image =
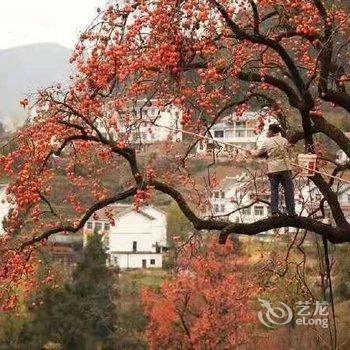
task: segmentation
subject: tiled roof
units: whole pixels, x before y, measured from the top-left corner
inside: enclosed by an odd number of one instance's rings
[[[97,211],[96,214],[98,217],[98,221],[109,221],[108,217],[106,214],[106,209],[111,210],[113,214],[115,219],[135,210],[134,206],[132,205],[114,204],[102,209]],[[144,216],[150,219],[150,220],[154,220],[155,218],[151,215],[146,212],[143,208],[140,208],[139,213]],[[149,206],[160,212],[164,213],[163,211],[155,207],[151,206]],[[144,207],[145,210],[148,207]]]

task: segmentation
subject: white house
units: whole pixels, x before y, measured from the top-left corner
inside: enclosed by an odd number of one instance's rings
[[[221,188],[217,190],[213,191],[211,200],[212,208],[212,215],[227,219],[228,220],[234,222],[243,222],[247,223],[257,221],[267,217],[269,211],[268,204],[261,202],[254,203],[257,197],[262,200],[267,200],[269,195],[267,183],[263,178],[252,181],[244,173],[240,176],[234,177],[228,177],[225,179]]]
[[[167,226],[166,217],[166,213],[152,206],[145,206],[136,211],[132,206],[118,205],[113,205],[107,209],[113,214],[115,221],[115,226],[112,226],[104,210],[99,211],[96,216],[90,218],[84,228],[84,237],[86,237],[94,231],[98,231],[103,235],[109,257],[109,266],[118,266],[123,269],[132,268],[161,268],[162,264],[163,252],[167,245],[166,230]]]
[[[4,222],[5,217],[9,214],[10,209],[13,208],[13,205],[8,202],[7,199],[6,191],[7,187],[7,184],[0,184],[0,235],[5,233]]]
[[[231,222],[250,223],[267,218],[270,212],[269,206],[270,196],[270,186],[267,177],[252,178],[243,173],[241,176],[233,177],[228,177],[224,180],[220,189],[214,190],[210,201],[212,210],[210,215],[226,219]],[[298,215],[307,216],[319,207],[320,202],[323,197],[318,188],[308,179],[299,176],[294,180],[295,188],[295,197],[296,211]],[[350,221],[350,185],[343,185],[337,190],[339,202],[345,214],[346,218]],[[328,205],[325,203],[325,214],[327,219],[332,219],[331,212]],[[282,228],[283,232],[295,232],[295,228]],[[269,234],[274,232],[267,232],[264,234]],[[284,200],[282,204],[284,207]]]
[[[112,101],[106,105],[106,112],[107,118],[97,119],[95,123],[100,132],[107,138],[124,139],[135,144],[147,145],[159,142],[171,141],[172,142],[178,142],[182,141],[182,111],[177,107],[173,105],[167,105],[163,107],[159,107],[159,101],[155,100],[139,100],[132,104],[124,111],[116,110]],[[114,133],[108,125],[108,121],[115,119],[118,131]]]
[[[225,156],[229,152],[231,147],[220,143],[221,142],[235,145],[247,149],[252,149],[256,147],[259,138],[255,131],[259,113],[255,112],[246,112],[241,116],[236,118],[235,114],[229,115],[223,118],[211,128],[209,133],[205,135],[213,140],[202,140],[198,143],[196,151],[200,154],[204,154],[210,152],[215,148],[217,155]]]

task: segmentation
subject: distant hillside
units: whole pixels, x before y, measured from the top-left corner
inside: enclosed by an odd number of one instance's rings
[[[52,43],[45,43],[41,44],[35,44],[3,50],[0,50],[0,121],[5,123],[11,128],[22,123],[25,118],[25,113],[18,102],[29,94],[35,92],[39,89],[51,85],[56,82],[66,83],[71,68],[69,64],[70,50],[58,44]]]

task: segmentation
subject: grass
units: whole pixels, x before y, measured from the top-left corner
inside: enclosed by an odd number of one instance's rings
[[[138,295],[142,287],[148,287],[156,289],[159,289],[164,280],[169,276],[167,272],[161,269],[152,269],[144,270],[138,269],[136,270],[125,270],[120,273],[118,282],[121,294],[122,295]]]

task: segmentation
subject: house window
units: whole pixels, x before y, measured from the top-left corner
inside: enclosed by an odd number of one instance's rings
[[[246,131],[244,130],[236,130],[235,135],[237,138],[244,137],[246,136]]]
[[[110,224],[109,223],[105,223],[104,225],[104,229],[105,231],[109,231],[110,229]]]
[[[214,131],[214,137],[217,138],[223,138],[224,136],[224,131],[222,130],[218,130]]]
[[[245,129],[246,127],[246,122],[236,122],[236,128],[239,129]]]
[[[93,226],[93,223],[91,222],[87,222],[87,229],[92,230]]]
[[[263,216],[264,214],[264,207],[260,206],[255,206],[254,208],[254,212],[255,216]]]
[[[220,205],[220,212],[225,212],[225,205]]]
[[[250,207],[248,208],[244,208],[242,211],[242,215],[246,216],[250,216],[251,214],[251,208]]]
[[[316,193],[315,198],[316,201],[320,201],[322,197],[320,193]]]
[[[213,197],[218,199],[219,198],[225,198],[225,192],[223,191],[216,191],[213,193]]]
[[[350,205],[350,194],[347,195],[347,200]]]
[[[133,249],[132,247],[133,252],[136,252],[137,250],[137,241],[133,241]]]
[[[150,265],[155,265],[155,259],[150,259]]]
[[[216,198],[225,198],[225,192],[223,191],[216,191],[213,193],[213,197]]]
[[[95,230],[99,232],[100,231],[102,230],[102,223],[100,222],[96,222],[95,225]]]
[[[214,207],[214,213],[218,213],[219,211],[219,205],[215,204]]]

